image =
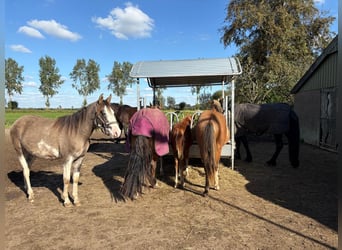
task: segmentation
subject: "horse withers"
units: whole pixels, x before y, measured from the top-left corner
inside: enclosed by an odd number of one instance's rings
[[[170,133],[170,143],[172,147],[173,154],[175,163],[175,183],[174,187],[177,188],[178,184],[178,177],[180,174],[180,184],[183,189],[185,185],[184,181],[189,159],[189,153],[192,142],[191,123],[192,119],[191,115],[185,117],[179,122],[173,125],[172,129]]]
[[[236,139],[236,158],[241,158],[240,151],[240,143],[244,145],[246,152],[246,161],[251,162],[252,160],[252,156],[248,144],[247,135],[252,134],[261,135],[265,133],[268,134],[273,134],[275,140],[276,148],[270,160],[265,163],[270,166],[276,166],[276,160],[283,147],[282,135],[285,134],[288,139],[289,158],[291,165],[296,169],[299,165],[299,152],[300,138],[299,121],[298,117],[288,104],[282,103],[260,104],[262,105],[245,103],[235,105],[235,117],[234,117],[236,129],[235,137]]]
[[[72,193],[74,206],[80,205],[80,201],[78,195],[78,183],[80,175],[80,170],[82,162],[89,147],[89,139],[95,128],[99,128],[105,134],[113,138],[119,137],[121,132],[113,110],[110,105],[111,95],[104,100],[102,94],[97,101],[81,109],[74,114],[62,117],[56,119],[52,119],[29,115],[19,118],[12,126],[10,130],[10,135],[20,163],[23,169],[24,183],[27,190],[28,200],[33,202],[34,196],[30,181],[30,168],[35,158],[47,159],[49,160],[62,159],[63,163],[63,180],[64,184],[63,193],[64,205],[67,207],[71,205],[68,193],[68,187],[70,182],[71,168],[73,172],[73,188]]]
[[[143,186],[145,186],[147,180],[152,188],[156,187],[157,183],[155,176],[157,161],[159,157],[169,153],[169,124],[167,118],[164,113],[157,108],[145,108],[136,112],[131,118],[128,130],[127,145],[129,146],[130,154],[128,164],[121,189],[121,193],[124,197],[128,197],[132,200],[136,198],[138,195],[143,193]]]
[[[214,108],[210,110],[206,110],[201,113],[197,123],[195,126],[195,137],[199,147],[202,163],[203,161],[206,176],[205,183],[205,190],[203,194],[204,196],[208,195],[210,184],[214,182],[214,189],[219,190],[219,180],[218,176],[219,172],[219,165],[221,154],[222,149],[225,144],[230,140],[230,133],[227,125],[225,116]]]

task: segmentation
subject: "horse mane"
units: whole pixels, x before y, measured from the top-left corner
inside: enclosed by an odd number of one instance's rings
[[[59,131],[63,130],[67,131],[70,135],[77,133],[79,130],[83,129],[85,120],[87,120],[89,112],[95,109],[95,103],[93,103],[89,105],[80,109],[76,112],[70,115],[68,115],[57,118],[54,124],[54,128],[55,128]]]

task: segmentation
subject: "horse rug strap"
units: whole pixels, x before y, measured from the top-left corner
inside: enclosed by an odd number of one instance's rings
[[[247,130],[252,132],[259,131],[259,133],[280,134],[287,132],[289,129],[289,117],[291,110],[290,104],[283,103],[261,104],[261,105],[246,103],[248,104],[239,104],[239,109],[235,116],[235,121],[243,128]]]
[[[164,113],[158,109],[152,108],[144,108],[135,113],[132,117],[130,121],[129,131],[135,136],[140,135],[145,136],[151,138],[154,136],[155,140],[155,150],[158,156],[163,156],[169,152],[169,143],[168,145],[169,137],[169,123]]]

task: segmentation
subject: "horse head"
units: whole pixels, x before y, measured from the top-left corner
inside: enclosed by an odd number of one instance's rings
[[[111,106],[111,95],[106,99],[104,101],[103,94],[101,94],[96,104],[95,119],[95,123],[96,127],[100,128],[103,133],[114,138],[118,138],[121,134],[121,130],[120,128],[114,112]]]
[[[212,100],[211,102],[210,100],[211,108],[216,110],[217,111],[221,113],[225,112],[224,111],[221,104],[219,100]]]

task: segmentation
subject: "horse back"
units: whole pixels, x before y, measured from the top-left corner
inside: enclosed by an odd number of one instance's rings
[[[215,143],[215,147],[220,151],[222,149],[223,145],[227,143],[230,139],[230,135],[229,130],[227,126],[226,120],[223,114],[214,110],[207,110],[202,112],[196,125],[195,130],[196,136],[196,140],[198,143],[200,148],[207,143],[209,134],[205,131],[210,127],[214,128],[213,129],[213,143]]]
[[[237,129],[237,134],[244,134],[249,132],[258,134],[260,135],[264,133],[273,134],[283,134],[289,130],[289,118],[291,110],[290,104],[282,103],[256,104],[245,103],[243,104],[239,104],[235,106],[235,122]]]
[[[170,134],[170,141],[174,154],[178,159],[182,159],[183,157],[187,157],[189,153],[189,149],[192,144],[192,135],[190,126],[191,124],[191,116],[186,116],[181,122],[177,123],[173,126],[171,131]]]

